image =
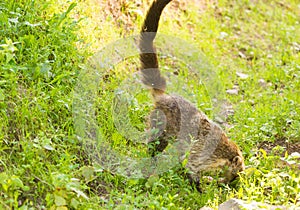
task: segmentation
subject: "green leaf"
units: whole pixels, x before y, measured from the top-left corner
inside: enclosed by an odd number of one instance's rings
[[[1,172],[3,173],[0,173],[0,184],[1,184],[5,183],[8,177],[8,176],[5,172]]]
[[[45,149],[51,151],[55,150],[51,145],[47,144],[42,147]]]
[[[13,59],[14,55],[10,53],[5,53],[6,59],[6,63],[8,63]]]
[[[89,181],[93,179],[94,172],[94,168],[92,167],[85,166],[81,168],[82,174],[86,181]]]
[[[5,99],[5,97],[4,92],[1,88],[0,91],[0,101],[6,100]]]
[[[66,200],[62,197],[58,195],[54,195],[55,199],[55,205],[58,206],[65,206],[66,204]]]
[[[88,197],[84,194],[85,193],[80,190],[74,187],[70,187],[70,190],[74,191],[77,195],[79,198],[80,196],[86,199],[88,199]]]
[[[74,198],[71,199],[71,204],[70,204],[73,208],[78,209],[78,207],[80,203],[79,201]]]
[[[24,187],[23,183],[19,177],[18,179],[18,177],[13,175],[11,179],[11,185],[15,188],[23,188]]]
[[[67,210],[69,209],[65,206],[60,206],[55,209],[57,210]]]

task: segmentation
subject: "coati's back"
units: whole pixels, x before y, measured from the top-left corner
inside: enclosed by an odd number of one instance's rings
[[[190,144],[190,149],[187,166],[192,173],[192,178],[196,181],[199,172],[207,170],[211,170],[224,167],[228,168],[226,176],[228,181],[235,177],[239,171],[244,170],[244,163],[242,155],[236,144],[228,140],[225,134],[219,126],[208,119],[206,115],[200,111],[192,104],[180,96],[165,94],[166,84],[166,80],[161,74],[159,68],[157,55],[153,43],[158,27],[160,16],[164,8],[172,0],[155,0],[152,4],[146,16],[141,32],[139,45],[140,51],[141,71],[142,81],[151,91],[154,101],[154,109],[150,115],[150,130],[154,129],[159,132],[152,133],[149,141],[150,155],[155,156],[157,152],[162,152],[167,146],[170,140],[175,139],[175,141],[184,142]]]

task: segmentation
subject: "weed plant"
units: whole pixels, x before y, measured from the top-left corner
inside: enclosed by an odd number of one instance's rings
[[[145,12],[149,1],[142,1],[142,5],[126,0],[113,4],[108,1],[91,0],[74,3],[50,0],[46,1],[23,0],[17,1],[2,0],[0,6],[0,209],[198,209],[205,205],[215,208],[221,203],[230,198],[237,198],[287,206],[292,209],[300,208],[300,174],[299,169],[300,133],[300,5],[298,0],[266,1],[194,1],[170,5],[164,12],[159,31],[163,34],[178,37],[202,51],[223,85],[227,101],[234,111],[222,124],[228,135],[242,148],[248,169],[240,175],[240,182],[221,186],[214,182],[203,184],[203,193],[199,193],[186,180],[181,166],[175,167],[160,175],[152,176],[148,179],[131,179],[110,173],[93,162],[82,146],[82,142],[75,135],[72,111],[73,101],[73,90],[88,58],[103,47],[117,39],[138,33]],[[112,106],[114,99],[114,92],[125,79],[134,78],[134,74],[138,69],[138,57],[133,57],[108,70],[106,78],[99,82],[96,103],[97,110],[95,116],[102,132],[115,150],[131,156],[147,156],[145,146],[134,144],[116,129],[112,115]],[[188,71],[188,64],[171,57],[166,57],[160,52],[161,65],[164,73],[180,79],[182,86],[170,79],[168,85],[168,92],[178,92],[192,101],[208,115],[214,117],[211,111],[212,102],[205,86]],[[141,88],[132,97],[129,104],[129,116],[131,124],[141,133],[146,129],[145,120],[151,109],[151,96],[139,83],[131,83]],[[279,146],[272,148],[261,147],[261,143]]]

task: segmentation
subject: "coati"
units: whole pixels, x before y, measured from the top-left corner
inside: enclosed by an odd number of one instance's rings
[[[148,141],[149,151],[152,156],[156,156],[159,153],[164,151],[170,141],[173,139],[177,145],[179,153],[181,151],[180,147],[186,148],[186,144],[190,144],[189,148],[186,166],[190,172],[189,178],[198,185],[199,179],[199,174],[204,171],[208,171],[222,168],[225,172],[225,182],[231,182],[237,175],[237,173],[243,171],[245,167],[243,157],[241,151],[234,142],[230,141],[222,129],[216,124],[207,118],[205,114],[197,109],[195,106],[180,96],[174,95],[169,95],[165,93],[166,87],[166,79],[161,75],[159,67],[157,54],[153,43],[158,27],[161,14],[166,5],[173,0],[154,0],[148,11],[142,27],[139,40],[139,44],[141,68],[141,81],[150,89],[154,102],[154,109],[151,113],[149,118],[150,124],[150,130],[156,130],[156,132],[152,132]],[[184,154],[179,154],[181,156]]]

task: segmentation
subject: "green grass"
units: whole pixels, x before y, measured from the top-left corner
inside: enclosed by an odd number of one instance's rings
[[[75,4],[56,1],[35,1],[31,0],[13,1],[4,0],[0,5],[0,160],[0,209],[198,209],[205,205],[215,208],[227,199],[233,197],[295,207],[300,208],[300,173],[295,162],[299,165],[299,158],[287,155],[281,158],[278,154],[286,148],[276,147],[268,154],[257,146],[262,142],[280,142],[299,143],[300,139],[300,5],[297,0],[287,1],[223,1],[181,3],[182,7],[178,8],[172,4],[164,11],[160,27],[160,33],[182,39],[201,51],[221,82],[228,102],[233,106],[234,114],[228,117],[225,128],[228,134],[243,150],[248,168],[235,186],[219,186],[214,182],[204,185],[202,195],[189,185],[180,167],[176,167],[158,176],[154,175],[149,179],[130,179],[117,175],[113,175],[92,161],[82,145],[82,140],[76,138],[73,111],[74,93],[87,59],[99,50],[118,39],[138,33],[143,17],[141,12],[145,12],[149,1],[142,1],[142,7],[130,1],[121,1],[120,6],[94,0]],[[99,88],[95,94],[95,119],[103,135],[116,151],[134,157],[146,157],[146,148],[141,144],[135,144],[116,128],[113,113],[113,105],[115,101],[115,91],[133,85],[135,86],[126,90],[130,127],[142,133],[146,127],[145,119],[151,109],[151,99],[148,93],[135,79],[134,74],[138,68],[138,57],[135,56],[120,63],[106,72],[104,77],[97,84]],[[161,56],[161,65],[165,75],[169,76],[168,91],[178,93],[192,101],[212,118],[214,117],[210,92],[205,85],[199,85],[199,78],[193,74],[197,69],[189,70],[187,61],[179,58]],[[237,95],[226,94],[224,90],[233,89],[236,85],[239,90]],[[249,75],[245,79],[238,77],[237,72]]]

